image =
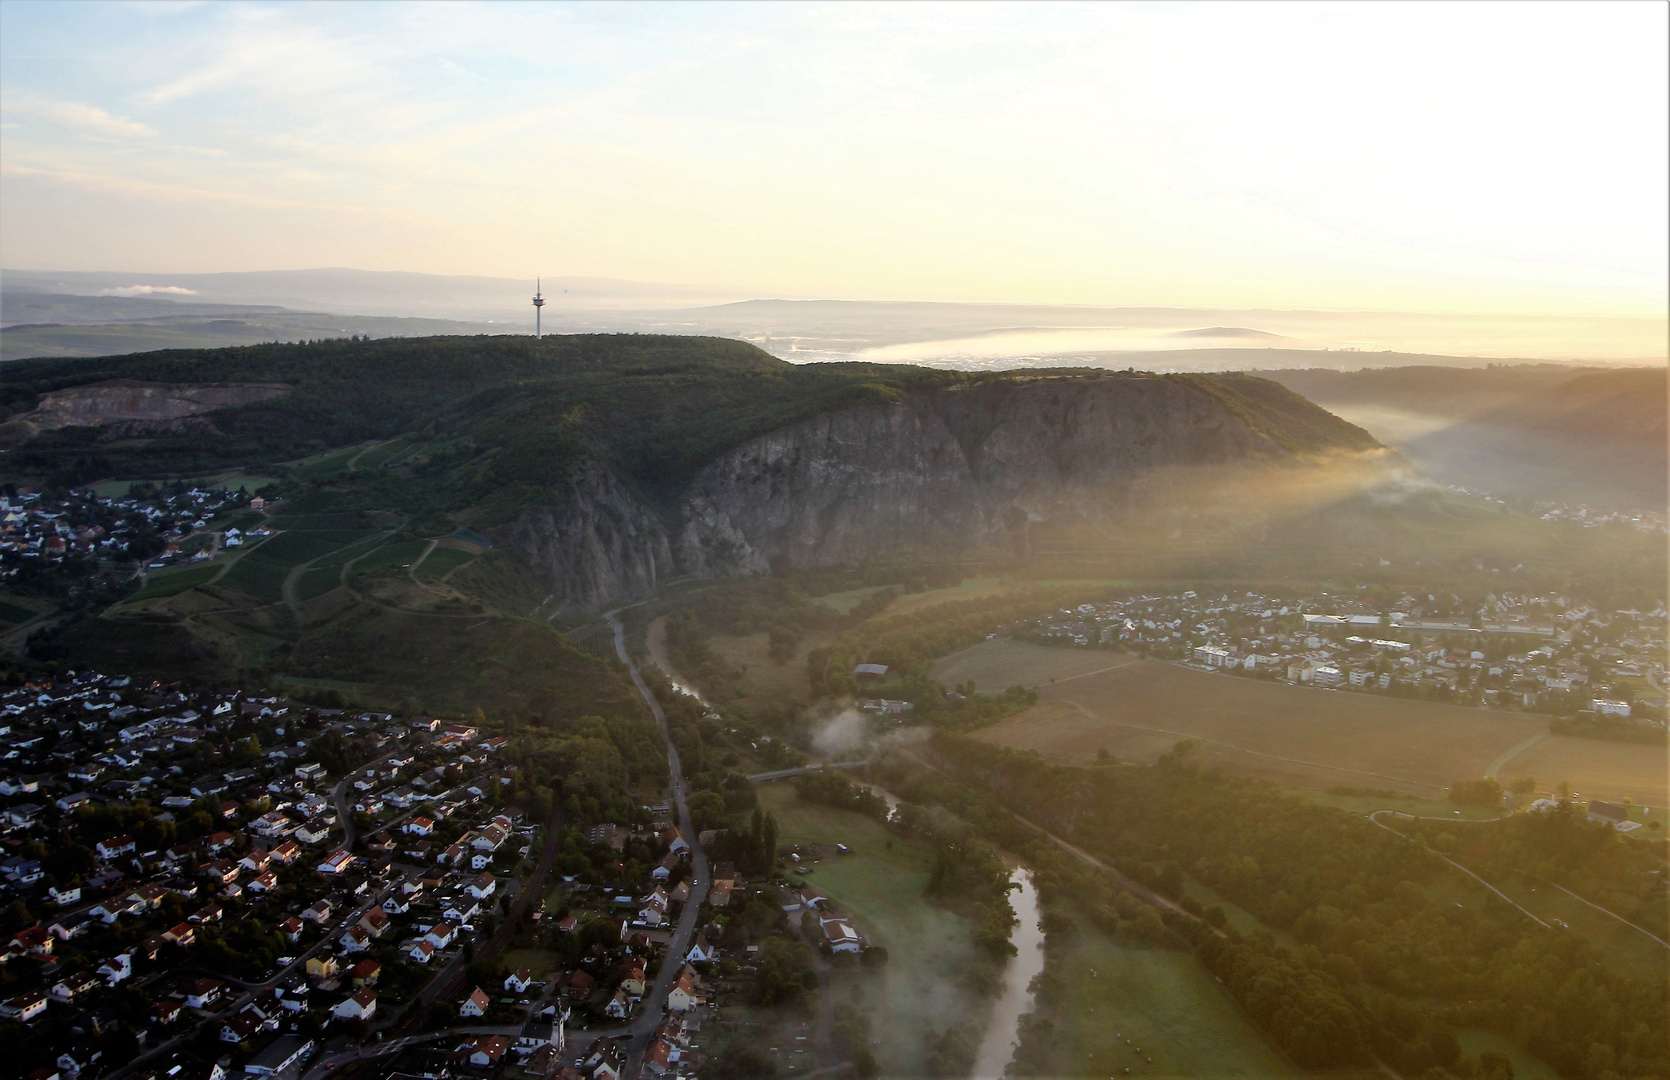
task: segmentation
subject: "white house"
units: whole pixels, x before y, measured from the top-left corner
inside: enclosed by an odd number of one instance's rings
[[[352,995],[332,1008],[332,1016],[337,1019],[353,1020],[357,1019],[368,1020],[376,1013],[377,992],[373,988],[365,987],[355,991]]]
[[[473,1018],[479,1018],[485,1015],[490,1003],[490,999],[483,989],[476,987],[470,995],[460,1004],[459,1011],[460,1017]]]

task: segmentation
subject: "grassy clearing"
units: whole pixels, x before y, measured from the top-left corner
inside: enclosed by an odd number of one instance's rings
[[[995,692],[1016,684],[1031,687],[1137,662],[1137,658],[1127,653],[1096,649],[1056,647],[1027,642],[999,639],[981,642],[940,659],[933,667],[933,678],[949,687],[973,680],[980,689]]]
[[[295,464],[295,474],[297,478],[305,480],[321,480],[340,476],[346,473],[348,461],[364,449],[364,444],[357,444],[313,457],[303,459]]]
[[[211,564],[187,568],[167,575],[151,575],[145,588],[135,595],[132,599],[139,600],[174,596],[207,582],[222,568],[218,565]]]
[[[1089,1076],[1123,1075],[1127,1067],[1133,1077],[1299,1077],[1307,1075],[1276,1052],[1190,952],[1123,946],[1100,932],[1086,919],[1074,915],[1075,931],[1052,958],[1068,991],[1055,1026],[1057,1037],[1069,1048],[1063,1059],[1080,1063],[1079,1074]]]
[[[959,975],[974,958],[965,920],[922,899],[933,857],[927,844],[894,836],[880,823],[861,815],[802,802],[788,782],[760,785],[761,804],[778,817],[782,844],[848,844],[851,854],[821,861],[807,880],[832,898],[874,941],[888,949],[889,963],[865,985],[865,1003],[870,1013],[882,1076],[900,1076],[918,1074],[923,1040],[928,1030],[943,1031],[949,1024],[982,1014],[981,1006],[960,985]]]
[[[948,601],[972,599],[1004,592],[1010,587],[1003,578],[976,578],[966,580],[955,586],[910,594],[897,599],[885,610],[885,614],[892,615],[910,612]]]
[[[1084,763],[1103,748],[1120,760],[1148,762],[1184,736],[1200,740],[1200,763],[1267,777],[1287,786],[1325,789],[1340,785],[1403,790],[1438,798],[1457,779],[1481,776],[1503,752],[1547,729],[1545,718],[1370,695],[1328,691],[1207,673],[1154,661],[1142,661],[1107,672],[1040,687],[1040,704],[979,733],[979,737],[1020,749],[1033,749],[1053,760]],[[1617,744],[1619,765],[1642,748]]]
[[[421,579],[430,580],[439,579],[452,570],[469,562],[476,556],[472,553],[450,548],[436,547],[412,572]]]
[[[829,594],[814,598],[813,602],[845,615],[867,597],[884,590],[887,586],[875,586]]]
[[[751,635],[712,635],[707,644],[727,665],[744,670],[744,693],[739,703],[743,708],[790,699],[808,699],[810,691],[806,678],[806,658],[809,651],[830,644],[831,637],[820,633],[809,633],[802,639],[794,654],[781,664],[770,656],[768,634],[760,633]]]

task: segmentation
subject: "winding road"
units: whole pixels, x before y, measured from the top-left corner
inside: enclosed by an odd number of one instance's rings
[[[594,1039],[605,1034],[627,1036],[627,1076],[637,1075],[650,1039],[666,1012],[666,1000],[674,979],[683,966],[710,881],[708,862],[690,817],[678,751],[671,737],[664,711],[646,683],[626,647],[624,629],[617,609],[603,616],[612,630],[617,656],[627,667],[636,688],[649,707],[666,740],[672,793],[680,829],[691,848],[692,880],[689,898],[684,905],[652,988],[644,996],[642,1013],[632,1023],[603,1032],[587,1033]]]

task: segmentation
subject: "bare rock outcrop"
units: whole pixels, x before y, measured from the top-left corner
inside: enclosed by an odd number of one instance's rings
[[[1177,380],[1110,374],[958,388],[907,396],[893,404],[856,407],[784,427],[725,452],[697,472],[670,513],[655,515],[595,461],[577,468],[550,507],[524,513],[503,532],[509,550],[538,572],[559,599],[587,605],[646,597],[669,578],[756,575],[774,567],[811,568],[883,559],[936,561],[968,555],[1024,553],[1032,526],[1041,521],[1112,522],[1159,498],[1181,469],[1290,463],[1297,457],[1243,420],[1218,398]]]

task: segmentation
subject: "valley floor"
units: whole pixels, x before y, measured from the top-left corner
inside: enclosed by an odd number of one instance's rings
[[[1566,781],[1585,796],[1663,807],[1670,798],[1670,756],[1663,747],[1548,735],[1545,716],[1482,710],[1401,698],[1323,690],[1227,676],[1101,650],[1073,650],[991,640],[942,660],[934,672],[944,682],[972,678],[984,689],[1016,682],[1036,686],[1041,700],[1034,708],[978,732],[979,738],[1067,763],[1089,763],[1103,749],[1119,760],[1148,763],[1186,737],[1200,742],[1196,760],[1291,786],[1323,789],[1339,786],[1391,789],[1441,799],[1452,782],[1498,771],[1503,779],[1533,775],[1545,789]]]

